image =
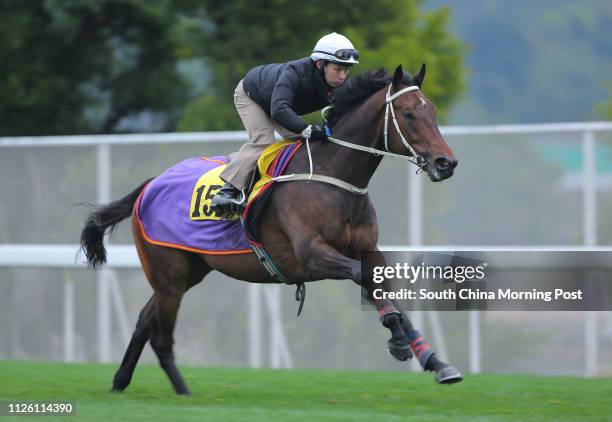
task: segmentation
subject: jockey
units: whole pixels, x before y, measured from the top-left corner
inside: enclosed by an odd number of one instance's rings
[[[323,108],[333,102],[333,90],[346,82],[351,65],[358,63],[358,52],[346,37],[335,32],[324,36],[317,42],[310,57],[279,64],[270,64],[256,67],[250,70],[238,84],[234,94],[235,107],[249,136],[250,142],[243,145],[236,156],[227,166],[220,176],[225,183],[212,200],[211,208],[218,216],[229,217],[245,203],[248,190],[255,172],[257,160],[266,147],[275,142],[274,129],[285,139],[309,139],[315,141],[325,140],[325,133],[320,125],[307,125],[300,116]]]

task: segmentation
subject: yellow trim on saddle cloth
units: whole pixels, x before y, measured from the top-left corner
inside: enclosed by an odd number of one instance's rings
[[[267,171],[269,167],[283,148],[288,145],[292,144],[296,141],[282,141],[269,145],[264,151],[258,159],[257,166],[260,175],[260,179],[255,184],[249,196],[248,203],[256,197],[264,186],[271,182],[272,177],[267,175]]]
[[[220,175],[227,165],[225,164],[214,168],[205,173],[198,179],[192,192],[192,196],[189,211],[189,216],[190,220],[222,220],[222,218],[216,216],[211,209],[212,198],[220,189],[224,183]],[[238,215],[233,215],[230,220],[240,219]]]

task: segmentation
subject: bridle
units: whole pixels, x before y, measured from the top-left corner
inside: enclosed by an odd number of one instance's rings
[[[411,85],[400,90],[391,95],[391,90],[392,84],[390,84],[386,94],[385,104],[384,139],[385,151],[378,149],[364,146],[345,141],[329,136],[326,138],[331,142],[345,147],[370,153],[376,156],[390,156],[405,159],[411,162],[421,169],[426,166],[426,160],[419,154],[415,150],[406,139],[400,129],[395,113],[393,105],[393,100],[407,92],[419,90],[418,85]],[[403,155],[390,152],[388,144],[389,110],[391,115],[394,126],[399,135],[402,142],[411,154],[409,155]]]

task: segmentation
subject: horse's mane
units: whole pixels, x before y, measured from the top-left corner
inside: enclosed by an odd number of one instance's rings
[[[392,77],[384,68],[380,68],[366,71],[349,80],[348,82],[336,91],[335,98],[333,106],[327,116],[328,125],[332,128],[343,116],[352,110],[376,92],[391,83]],[[407,85],[413,84],[412,76],[404,71],[404,78],[403,82]]]

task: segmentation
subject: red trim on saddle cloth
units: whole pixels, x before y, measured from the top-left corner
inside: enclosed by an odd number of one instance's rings
[[[221,165],[225,165],[228,164],[220,160],[217,160],[202,156],[199,158],[205,161],[207,161],[217,163]]]
[[[149,185],[148,183],[138,196],[135,205],[135,211],[141,235],[145,241],[155,245],[188,251],[202,254],[213,255],[229,255],[253,253],[252,249],[245,250],[223,251],[215,251],[203,250],[195,248],[192,248],[182,245],[157,241],[149,238],[146,233],[139,214],[139,208],[142,197]],[[204,157],[199,157],[208,161],[220,162],[219,161],[207,159]]]

